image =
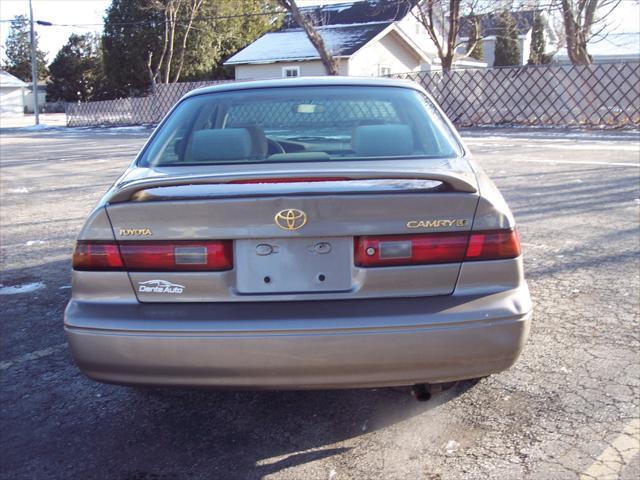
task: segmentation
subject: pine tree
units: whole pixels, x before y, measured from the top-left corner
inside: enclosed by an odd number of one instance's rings
[[[5,51],[6,61],[2,68],[9,73],[25,81],[30,81],[32,77],[31,66],[30,29],[30,23],[27,17],[23,15],[17,15],[11,22],[9,33],[5,45]],[[38,70],[38,79],[43,80],[47,78],[48,74],[45,57],[46,53],[37,48],[37,33],[36,36],[36,55]]]
[[[497,17],[497,25],[494,66],[507,66],[520,65],[520,51],[516,23],[510,11],[505,10]]]
[[[77,35],[72,33],[66,44],[62,47],[49,67],[50,77],[47,86],[47,96],[50,101],[57,101],[62,100],[70,102],[91,100],[95,98],[101,86],[102,72],[102,61],[97,38],[91,34]]]
[[[112,98],[146,93],[153,89],[153,82],[160,83],[170,82],[209,79],[230,74],[221,65],[223,60],[245,46],[276,25],[270,12],[274,12],[275,0],[203,0],[201,4],[193,0],[189,2],[172,0],[113,0],[106,14],[102,40],[104,69],[107,95]],[[172,55],[168,54],[170,45],[165,44],[165,14],[170,7],[175,15]],[[189,6],[199,5],[185,41],[189,17]],[[254,15],[265,12],[268,15]]]
[[[149,9],[150,1],[140,0],[113,0],[106,12],[102,38],[103,65],[106,77],[106,95],[111,98],[124,97],[132,95],[139,95],[147,91],[150,83],[146,67],[147,57],[150,51],[157,56],[161,48],[163,17],[160,13]]]

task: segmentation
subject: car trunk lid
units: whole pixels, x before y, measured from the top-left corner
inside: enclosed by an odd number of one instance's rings
[[[354,264],[354,238],[370,235],[403,235],[442,232],[466,232],[470,230],[478,199],[473,177],[465,173],[410,171],[376,171],[370,172],[334,171],[309,174],[307,169],[304,175],[300,172],[273,172],[268,175],[198,175],[136,179],[115,189],[106,207],[116,239],[121,244],[140,242],[232,241],[233,245],[233,268],[225,271],[130,271],[129,275],[140,301],[147,302],[294,300],[329,298],[354,298],[438,295],[452,293],[462,260],[430,265],[393,266],[381,268],[363,268]]]

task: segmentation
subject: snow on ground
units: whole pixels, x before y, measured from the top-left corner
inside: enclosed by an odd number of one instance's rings
[[[46,285],[42,282],[34,282],[32,283],[23,284],[19,285],[0,287],[0,295],[11,295],[25,293],[30,293],[34,291],[38,290],[44,287]]]
[[[35,126],[35,115],[6,115],[0,116],[0,129],[11,128],[23,128],[27,131],[34,130],[42,130],[59,127],[66,127],[66,113],[49,113],[47,114],[40,114],[39,119],[41,125]]]
[[[463,137],[479,137],[486,139],[497,136],[503,137],[506,134],[514,137],[525,138],[549,138],[583,139],[626,140],[635,139],[640,142],[640,130],[636,129],[631,129],[617,130],[600,128],[596,129],[553,126],[541,126],[535,127],[516,125],[495,127],[490,126],[476,127],[465,127],[459,129]]]

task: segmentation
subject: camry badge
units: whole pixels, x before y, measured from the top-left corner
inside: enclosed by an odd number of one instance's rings
[[[432,228],[455,227],[464,227],[468,221],[465,219],[440,219],[438,220],[412,220],[406,223],[406,228]]]
[[[286,209],[280,211],[276,214],[274,218],[276,225],[283,229],[288,230],[296,230],[302,228],[307,222],[307,217],[306,213],[300,210],[296,209]]]

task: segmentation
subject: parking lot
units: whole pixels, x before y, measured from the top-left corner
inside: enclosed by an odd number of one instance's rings
[[[0,139],[1,316],[0,353],[0,479],[100,479],[135,480],[196,479],[511,479],[637,478],[640,473],[640,331],[639,327],[640,263],[640,134],[516,129],[478,129],[462,132],[470,148],[509,201],[520,227],[527,276],[535,305],[532,332],[521,358],[512,369],[477,382],[463,382],[425,402],[417,402],[405,389],[386,389],[304,392],[220,392],[196,390],[145,390],[93,383],[78,372],[67,350],[62,327],[63,311],[70,294],[70,254],[83,220],[100,196],[130,162],[151,131],[137,128],[83,130],[62,128],[38,131],[4,130]]]

